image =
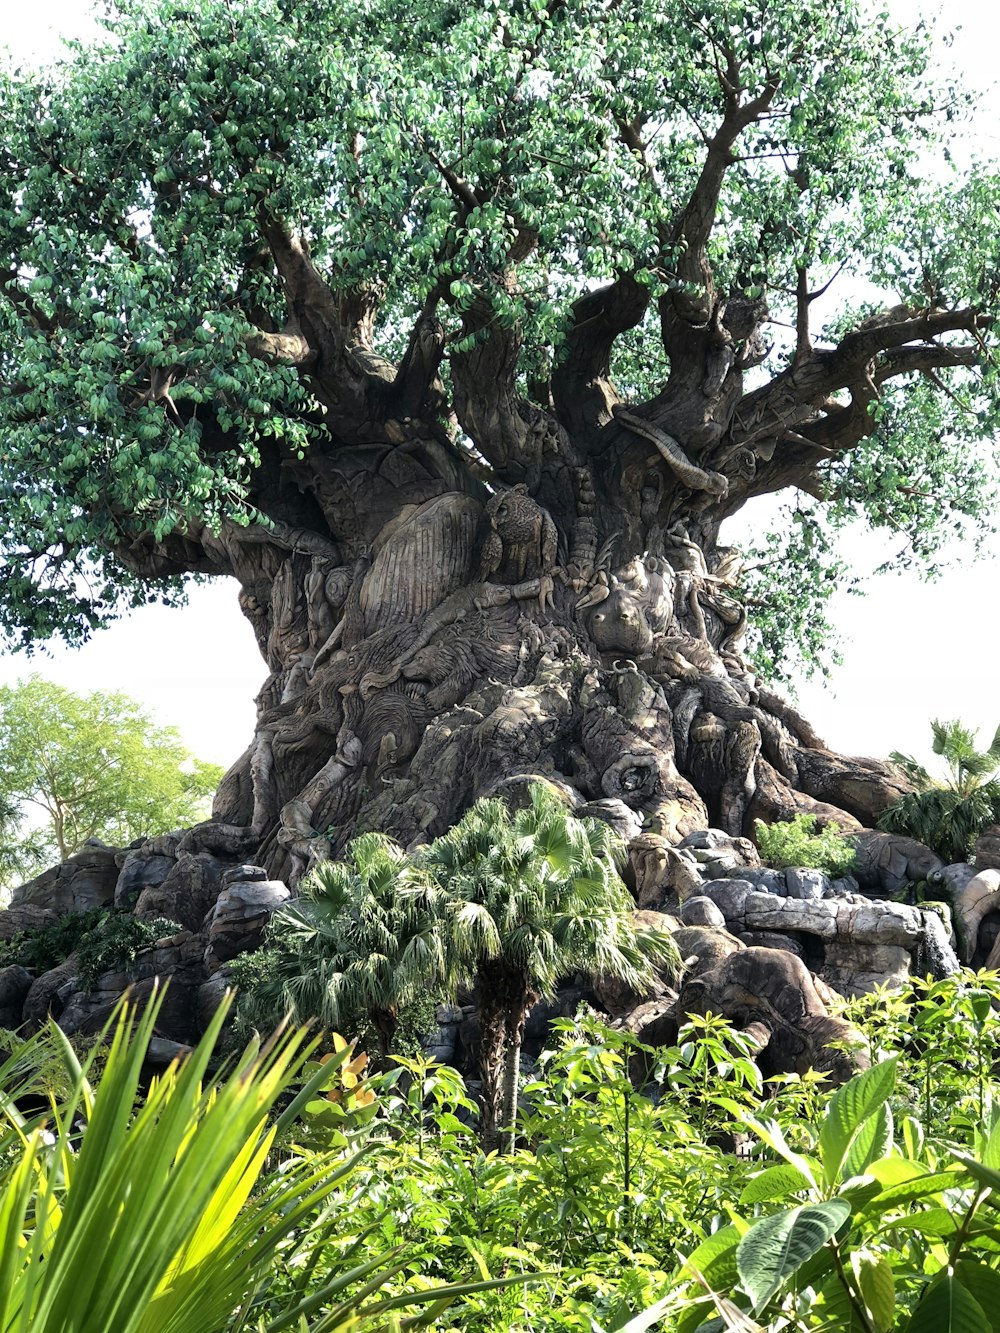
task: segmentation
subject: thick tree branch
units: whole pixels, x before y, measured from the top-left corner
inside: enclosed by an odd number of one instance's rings
[[[932,340],[948,332],[975,332],[992,322],[974,309],[925,311],[914,314],[901,306],[870,319],[843,339],[835,350],[815,353],[803,363],[794,362],[767,384],[745,396],[736,409],[729,435],[733,444],[751,444],[781,439],[789,429],[795,430],[815,418],[824,403],[844,388],[854,390],[918,369],[973,363],[978,357],[967,360],[969,348],[953,348]]]
[[[274,260],[285,293],[288,315],[286,331],[277,338],[290,337],[300,341],[272,344],[254,343],[261,350],[291,354],[291,362],[302,367],[317,397],[327,410],[329,423],[336,433],[352,438],[360,431],[370,433],[372,417],[381,415],[379,408],[396,371],[371,349],[370,337],[378,299],[374,289],[334,292],[314,265],[306,239],[291,234],[277,217],[262,203],[258,209],[258,225]],[[267,339],[263,331],[253,337]]]
[[[443,325],[436,315],[437,297],[433,293],[427,300],[411,331],[406,351],[398,367],[392,389],[392,398],[396,415],[402,417],[436,413],[443,401],[443,390],[439,376],[445,348],[445,334]]]
[[[301,332],[287,328],[279,332],[266,332],[259,329],[247,337],[245,344],[250,355],[273,365],[285,365],[303,367],[311,365],[316,361],[318,354]]]
[[[620,276],[616,281],[582,297],[574,303],[572,324],[566,340],[566,353],[552,376],[552,394],[559,419],[570,432],[593,429],[609,422],[613,405],[620,400],[610,378],[611,357],[615,338],[641,322],[649,303],[648,289],[641,286],[630,272]]]
[[[870,410],[883,385],[909,374],[921,373],[936,377],[940,370],[978,365],[983,359],[982,344],[935,342],[937,335],[965,331],[975,334],[991,322],[973,309],[912,311],[909,307],[895,307],[870,318],[843,339],[835,350],[810,354],[803,362],[795,358],[789,367],[768,384],[746,396],[735,412],[728,439],[734,445],[753,445],[760,461],[755,476],[732,490],[724,508],[733,513],[751,496],[773,493],[791,485],[821,498],[815,468],[824,460],[849,451],[874,433],[878,425]]]
[[[699,178],[690,198],[674,224],[671,240],[678,253],[676,271],[681,283],[695,292],[675,287],[660,303],[665,345],[669,353],[675,354],[677,341],[685,336],[682,325],[705,326],[710,319],[715,295],[712,273],[707,254],[708,243],[715,220],[725,174],[734,161],[733,148],[740,135],[766,113],[777,92],[780,82],[777,76],[770,77],[758,95],[744,102],[740,100],[739,69],[731,59],[726,74],[720,76],[726,97],[725,117],[711,140]]]

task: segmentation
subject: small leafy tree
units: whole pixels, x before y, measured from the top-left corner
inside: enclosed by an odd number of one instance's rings
[[[382,1056],[390,1053],[402,1010],[444,978],[445,966],[441,890],[408,859],[400,847],[383,835],[368,832],[351,842],[344,861],[322,863],[301,883],[299,899],[274,915],[268,930],[268,954],[240,1001],[241,1027],[253,1023],[268,1032],[288,1011],[299,1021],[314,1017],[327,1029],[354,1034],[369,1022],[375,1030]]]
[[[762,857],[767,864],[777,870],[791,867],[819,869],[836,878],[850,873],[856,861],[856,852],[853,846],[845,841],[836,825],[830,825],[818,832],[816,817],[800,813],[788,821],[769,825],[760,820],[755,821],[755,838]]]
[[[1000,727],[985,752],[977,749],[977,733],[957,720],[945,722],[934,720],[932,724],[932,752],[944,760],[947,772],[943,778],[934,776],[916,759],[894,751],[890,757],[904,771],[916,790],[905,795],[880,817],[878,828],[913,837],[932,847],[948,864],[965,861],[971,853],[976,839],[986,825],[1000,818]]]
[[[635,932],[630,916],[634,904],[616,870],[622,844],[608,825],[598,820],[575,818],[551,789],[537,783],[530,788],[530,805],[512,814],[501,799],[480,800],[449,833],[436,840],[426,854],[426,864],[452,897],[449,909],[449,967],[453,975],[474,978],[478,994],[480,1029],[480,1071],[483,1087],[483,1141],[495,1147],[514,1119],[521,1045],[527,1013],[539,997],[553,997],[560,978],[578,971],[620,979],[638,988],[651,981],[651,959],[678,961],[668,939]]]
[[[222,774],[222,767],[193,758],[175,728],[157,726],[148,712],[125,694],[96,692],[84,696],[35,675],[12,686],[0,687],[0,807],[9,814],[4,831],[15,842],[12,871],[24,868],[24,859],[16,856],[16,846],[26,849],[34,842],[36,863],[47,853],[65,860],[91,837],[119,845],[202,818]],[[44,825],[20,831],[27,820],[26,806],[42,811]]]

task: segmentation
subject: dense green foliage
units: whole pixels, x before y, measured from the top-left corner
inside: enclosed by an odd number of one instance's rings
[[[1000,1034],[1000,984],[995,974],[964,975],[852,1001],[852,1015],[873,1033],[873,1067],[834,1091],[816,1074],[761,1081],[745,1038],[713,1015],[691,1022],[672,1047],[648,1048],[585,1017],[564,1022],[526,1089],[515,1152],[484,1154],[473,1130],[476,1109],[455,1071],[414,1059],[367,1079],[365,1057],[336,1041],[337,1054],[320,1063],[298,1037],[284,1038],[263,1058],[252,1047],[217,1088],[204,1087],[208,1044],[142,1095],[137,1080],[152,1015],[130,1046],[119,1028],[104,1072],[92,1090],[56,1032],[20,1044],[0,1072],[7,1130],[0,1138],[0,1224],[23,1230],[27,1246],[6,1245],[4,1331],[27,1329],[23,1298],[52,1313],[47,1328],[205,1330],[331,1330],[368,1308],[371,1328],[392,1329],[391,1312],[416,1300],[430,1327],[474,1333],[639,1333],[643,1329],[713,1333],[992,1333],[1000,1288],[1000,1089],[993,1072]],[[20,1117],[11,1098],[44,1087],[56,1098],[47,1129]],[[81,1291],[91,1291],[96,1313],[82,1322],[59,1324],[55,1311]],[[132,1321],[104,1325],[118,1299]],[[27,1286],[32,1261],[42,1253],[39,1279]],[[137,1220],[144,1208],[156,1209],[156,1227]],[[141,1175],[144,1191],[122,1189]]]
[[[800,814],[787,821],[768,825],[759,820],[755,821],[755,838],[764,862],[775,869],[798,867],[819,869],[835,878],[850,874],[856,860],[855,849],[840,833],[836,825],[831,824],[817,832],[817,820],[815,816]]]
[[[268,925],[266,947],[254,962],[238,961],[234,978],[240,986],[239,1030],[270,1031],[287,1012],[300,1022],[312,1018],[328,1029],[357,1035],[374,1026],[383,1055],[392,1048],[400,1012],[413,1005],[420,995],[444,985],[445,942],[442,904],[433,884],[391,840],[371,832],[353,840],[343,860],[321,863],[300,885],[298,898],[273,915]]]
[[[716,1330],[874,1333],[992,1329],[1000,1280],[994,1191],[1000,1190],[1000,1091],[991,1072],[999,1031],[997,977],[968,975],[853,1002],[874,1034],[873,1068],[839,1091],[825,1089],[820,1076],[784,1076],[762,1085],[743,1038],[716,1017],[692,1023],[673,1047],[648,1050],[589,1021],[567,1024],[527,1091],[515,1154],[484,1157],[466,1123],[472,1111],[454,1072],[412,1062],[373,1085],[382,1107],[368,1130],[379,1145],[361,1167],[365,1192],[355,1224],[379,1217],[377,1239],[423,1250],[427,1274],[453,1279],[556,1268],[546,1282],[470,1299],[444,1323],[465,1333],[660,1328],[675,1333]],[[940,1309],[950,1301],[970,1311],[970,1323],[950,1325]]]
[[[57,966],[72,954],[83,940],[87,938],[106,920],[107,912],[102,908],[95,908],[85,912],[70,912],[62,914],[54,924],[16,932],[11,938],[0,943],[0,966],[19,965],[40,974]]]
[[[379,1290],[402,1269],[393,1252],[363,1256],[348,1211],[330,1203],[357,1162],[339,1149],[284,1153],[280,1170],[265,1171],[277,1136],[295,1126],[310,1100],[344,1075],[348,1051],[322,1064],[306,1063],[314,1048],[300,1030],[277,1037],[263,1053],[252,1045],[221,1080],[205,1079],[226,1010],[221,1008],[196,1050],[143,1091],[141,1071],[159,1008],[154,1001],[140,1019],[122,1008],[110,1031],[99,1077],[90,1085],[93,1057],[81,1064],[57,1027],[18,1047],[0,1068],[5,1123],[0,1134],[0,1233],[3,1255],[0,1279],[0,1329],[7,1333],[41,1329],[101,1333],[211,1333],[250,1327],[269,1333],[290,1327],[310,1333],[385,1328],[395,1309],[447,1306],[458,1293],[428,1289],[393,1299],[378,1299]],[[50,1115],[26,1119],[17,1109],[18,1099],[53,1087],[52,1065],[64,1066]],[[288,1274],[305,1264],[311,1289],[298,1291],[293,1279],[280,1303],[271,1300],[269,1288],[273,1266]]]
[[[932,775],[921,763],[909,756],[894,751],[891,757],[903,770],[915,789],[903,797],[879,818],[878,828],[913,837],[934,849],[947,864],[971,859],[976,839],[986,826],[1000,820],[1000,728],[995,734],[988,749],[980,752],[976,747],[977,734],[957,721],[943,722],[935,719],[932,723],[932,752],[945,761],[946,773],[943,778]]]
[[[634,903],[616,869],[624,859],[624,843],[603,820],[573,817],[560,793],[544,783],[533,783],[525,806],[511,812],[501,799],[480,799],[449,832],[435,840],[421,859],[449,898],[449,977],[475,982],[478,999],[480,1063],[484,1102],[483,1130],[487,1141],[513,1124],[524,1026],[530,1007],[540,998],[553,998],[560,979],[578,972],[622,981],[638,992],[652,979],[654,962],[680,968],[677,947],[667,935],[636,929],[631,917]]]
[[[17,964],[40,975],[64,962],[71,954],[76,954],[80,987],[89,993],[105,971],[127,971],[140,951],[150,948],[157,940],[177,933],[181,927],[175,922],[164,918],[140,919],[126,913],[112,913],[101,907],[85,912],[64,914],[52,925],[27,929],[0,943],[0,966]]]
[[[680,961],[670,937],[636,930],[630,920],[633,903],[615,868],[623,853],[621,841],[605,822],[571,815],[562,798],[545,784],[534,783],[525,806],[513,812],[500,800],[478,801],[453,830],[413,857],[379,834],[365,834],[351,843],[345,861],[322,863],[303,881],[299,899],[272,916],[263,949],[235,963],[234,979],[240,987],[237,1031],[268,1031],[286,1013],[356,1038],[371,1025],[383,1057],[393,1048],[399,1016],[406,1011],[412,1024],[418,998],[439,993],[453,997],[459,985],[476,985],[480,1022],[480,1063],[487,1105],[486,1134],[511,1123],[517,1088],[522,1029],[530,1006],[541,996],[551,998],[560,979],[578,973],[623,980],[639,990],[649,978],[651,962],[677,970]]]
[[[0,687],[0,801],[15,810],[6,832],[14,847],[32,847],[35,861],[66,859],[92,837],[117,846],[203,818],[223,772],[222,767],[193,758],[174,727],[159,727],[141,705],[124,694],[96,692],[84,696],[35,675],[13,686]],[[42,826],[31,826],[41,811]],[[24,872],[23,855],[15,868]]]
[[[58,630],[79,639],[124,603],[176,593],[184,562],[178,545],[150,588],[129,555],[155,539],[258,516],[259,461],[293,462],[321,429],[308,374],[254,355],[256,335],[283,322],[280,278],[263,255],[277,225],[300,226],[319,274],[371,327],[371,357],[397,358],[421,308],[444,322],[443,382],[490,326],[519,329],[520,377],[529,394],[560,365],[579,296],[626,273],[651,297],[646,314],[615,342],[611,372],[628,395],[652,398],[668,378],[657,304],[693,288],[684,264],[707,147],[731,99],[767,107],[741,130],[707,220],[711,291],[768,300],[772,318],[765,374],[777,382],[793,363],[799,280],[812,297],[856,278],[911,309],[989,310],[996,296],[995,177],[976,169],[965,180],[948,171],[948,136],[962,121],[968,99],[933,81],[927,31],[906,32],[851,0],[712,0],[603,6],[587,0],[506,5],[293,3],[283,0],[106,0],[108,36],[38,73],[17,70],[0,76],[0,116],[8,129],[0,156],[0,473],[4,494],[2,626],[10,638],[28,642]],[[919,375],[906,355],[879,370],[873,438],[830,458],[809,511],[810,548],[796,550],[797,579],[823,600],[829,531],[857,518],[905,535],[902,558],[933,562],[941,542],[992,509],[992,469],[982,465],[995,415],[994,357],[947,352],[947,336]],[[831,303],[834,314],[800,335],[826,351],[873,312]],[[757,577],[750,586],[774,659],[781,616]],[[788,627],[811,637],[820,617]]]

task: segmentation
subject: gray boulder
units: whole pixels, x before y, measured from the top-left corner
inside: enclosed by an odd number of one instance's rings
[[[13,964],[0,969],[0,1027],[7,1029],[15,1029],[21,1025],[24,1002],[32,985],[33,977],[23,966]]]
[[[87,843],[78,853],[12,891],[12,906],[33,905],[48,909],[58,914],[87,911],[96,907],[110,906],[113,902],[119,874],[117,849]]]
[[[832,896],[830,890],[831,881],[827,875],[817,869],[797,868],[790,868],[785,871],[786,894],[788,898],[803,900],[816,900]]]
[[[680,907],[680,918],[685,926],[713,926],[724,927],[726,923],[725,917],[719,906],[709,897],[702,895],[687,899]]]
[[[220,894],[208,916],[208,940],[204,956],[206,969],[213,973],[224,962],[247,950],[254,949],[261,944],[265,927],[272,914],[290,900],[290,893],[284,882],[264,880],[229,882]]]

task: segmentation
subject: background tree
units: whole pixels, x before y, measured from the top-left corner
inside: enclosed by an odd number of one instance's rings
[[[943,778],[931,774],[925,766],[911,756],[893,752],[890,758],[903,769],[915,788],[883,813],[879,821],[879,828],[916,838],[934,849],[946,863],[955,864],[971,858],[976,840],[986,826],[1000,818],[1000,728],[986,751],[977,750],[977,733],[956,720],[945,722],[934,720],[932,724],[932,752],[944,760],[946,771]]]
[[[479,1067],[483,1102],[481,1133],[486,1147],[496,1147],[514,1124],[522,1042],[527,1013],[539,998],[553,999],[559,981],[578,973],[623,981],[638,991],[652,979],[651,960],[676,966],[680,961],[670,938],[636,931],[630,919],[634,904],[615,867],[624,846],[605,822],[571,816],[563,799],[538,782],[530,787],[530,804],[512,814],[502,799],[480,800],[450,832],[432,843],[423,861],[450,895],[447,957],[452,975],[475,983],[480,1031]]]
[[[340,850],[360,828],[382,828],[405,844],[434,837],[508,773],[549,772],[588,799],[620,801],[667,839],[712,822],[735,833],[803,810],[851,827],[872,821],[904,789],[896,769],[830,754],[806,722],[761,684],[739,647],[745,629],[772,666],[793,630],[815,651],[831,529],[855,516],[906,535],[907,557],[931,562],[942,537],[992,506],[989,439],[997,417],[993,321],[999,258],[995,175],[948,169],[947,134],[965,106],[961,93],[934,85],[927,32],[905,33],[853,0],[656,0],[610,6],[579,0],[464,6],[376,0],[362,8],[304,0],[108,0],[109,37],[40,73],[3,77],[0,222],[0,475],[4,488],[0,620],[11,642],[84,637],[117,609],[153,597],[176,599],[188,574],[231,574],[269,669],[253,743],[222,785],[202,846],[257,857],[294,881],[326,828]],[[723,522],[747,503],[782,491],[797,496],[797,522],[760,541],[747,576],[719,537]]]
[[[35,863],[55,854],[62,860],[74,853],[91,837],[122,847],[136,838],[183,826],[203,816],[223,771],[220,767],[193,758],[175,728],[157,726],[147,711],[125,695],[96,692],[83,696],[36,676],[0,689],[0,797],[11,814],[6,832],[16,848],[35,848]],[[23,860],[12,869],[24,870]]]

